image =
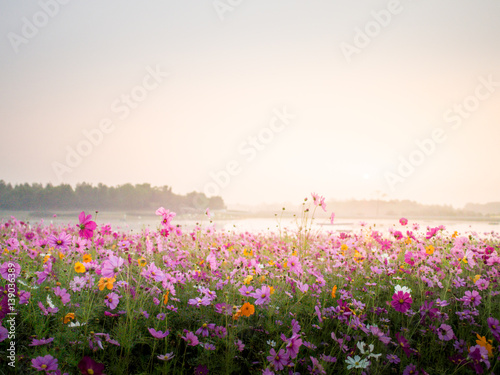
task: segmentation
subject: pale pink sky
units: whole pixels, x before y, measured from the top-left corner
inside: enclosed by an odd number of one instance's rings
[[[500,201],[500,146],[500,48],[500,4],[497,0],[391,1],[339,1],[255,0],[216,9],[227,0],[198,2],[118,1],[42,1],[1,1],[0,6],[0,179],[13,183],[31,182],[123,184],[129,182],[171,186],[176,194],[194,191],[217,192],[228,203],[297,202],[314,190],[330,199],[374,198],[377,190],[391,198],[461,206],[468,202]]]

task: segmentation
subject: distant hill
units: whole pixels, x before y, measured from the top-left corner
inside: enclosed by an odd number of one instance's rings
[[[498,215],[500,216],[500,202],[492,202],[488,203],[482,204],[467,203],[465,207],[465,210],[475,212],[480,214],[485,215],[491,216]]]
[[[38,183],[28,184],[28,183],[13,185],[0,180],[0,209],[9,210],[32,211],[41,211],[54,209],[65,210],[78,210],[82,209],[101,210],[155,210],[159,207],[163,206],[178,213],[199,211],[204,210],[208,207],[215,210],[224,209],[225,205],[221,197],[215,197],[207,198],[204,193],[193,192],[183,195],[174,194],[170,186],[154,187],[147,183],[134,185],[126,184],[115,187],[109,187],[101,183],[96,186],[86,183],[77,184],[74,190],[70,184],[63,184],[55,186],[51,184],[43,185]]]

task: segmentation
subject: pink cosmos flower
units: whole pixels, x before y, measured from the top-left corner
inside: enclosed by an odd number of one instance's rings
[[[265,285],[261,287],[263,288],[257,289],[253,295],[253,297],[258,299],[255,302],[256,305],[260,305],[267,304],[270,302],[270,298],[271,290],[269,286]]]
[[[0,325],[0,342],[4,341],[8,336],[8,329]]]
[[[281,371],[287,365],[289,360],[289,355],[284,351],[286,350],[282,349],[277,353],[273,347],[270,351],[270,356],[267,357],[267,359],[274,367],[277,371]]]
[[[47,242],[47,244],[51,247],[55,248],[57,250],[66,250],[72,243],[72,236],[64,232],[62,232],[57,236],[56,236],[52,234],[48,237]]]
[[[479,305],[481,302],[481,298],[482,298],[477,291],[473,290],[472,292],[470,291],[466,291],[464,297],[460,300],[465,303],[464,304],[465,306],[469,306],[471,304],[475,307]]]
[[[397,293],[394,293],[392,302],[391,303],[395,310],[404,313],[410,308],[412,302],[413,302],[410,294],[402,291],[398,291]]]
[[[113,278],[120,270],[120,269],[124,262],[124,259],[120,257],[114,256],[116,255],[112,255],[105,261],[104,262],[101,271],[101,275],[102,277]]]
[[[61,302],[65,305],[70,302],[71,297],[70,296],[70,295],[65,288],[62,288],[62,290],[59,286],[55,286],[57,287],[53,288],[54,294],[61,299]]]
[[[335,215],[336,214],[332,212],[330,218],[330,222],[333,226]]]
[[[79,216],[79,222],[80,220],[79,229],[79,233],[80,237],[84,238],[89,239],[93,237],[93,232],[96,228],[97,226],[95,222],[91,221],[92,215],[85,215],[84,211],[82,211]]]
[[[117,293],[111,292],[113,293],[109,293],[105,298],[105,301],[104,301],[106,305],[110,310],[114,310],[117,306],[119,303],[119,299],[122,297],[116,294]]]
[[[405,218],[401,218],[399,221],[399,222],[402,226],[406,226],[408,222],[409,221]]]
[[[158,339],[162,339],[169,335],[169,331],[168,330],[164,332],[160,331],[156,331],[156,330],[152,328],[148,328],[148,330],[152,336]]]
[[[176,215],[176,213],[172,212],[171,212],[163,207],[159,207],[155,212],[157,216],[162,216],[162,225],[165,227],[169,227],[172,220]]]
[[[446,324],[441,324],[441,325],[438,329],[438,335],[439,339],[445,341],[449,341],[453,339],[455,335],[454,335],[452,327]]]
[[[42,338],[43,339],[33,339],[31,344],[28,346],[36,346],[45,345],[51,343],[54,339],[55,338],[50,338],[46,339]]]
[[[57,370],[58,366],[58,360],[50,355],[43,356],[45,357],[40,356],[36,358],[32,359],[32,367],[39,371],[53,371]]]
[[[4,279],[9,281],[9,276],[9,275],[13,275],[15,276],[10,276],[11,279],[12,277],[16,278],[20,275],[21,271],[21,267],[18,263],[9,261],[7,261],[0,266],[0,274]]]
[[[188,345],[193,346],[195,346],[199,344],[199,342],[198,338],[193,332],[189,331],[190,332],[187,332],[186,336],[184,336],[180,337],[186,341]]]

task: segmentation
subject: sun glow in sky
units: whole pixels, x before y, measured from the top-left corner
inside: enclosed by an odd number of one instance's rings
[[[1,1],[0,7],[0,179],[13,183],[101,183],[117,185],[129,182],[172,186],[174,192],[182,194],[195,190],[222,196],[226,203],[299,202],[313,190],[330,199],[373,198],[382,191],[390,199],[405,199],[461,206],[468,202],[500,201],[499,147],[500,133],[500,4],[499,0],[387,1],[303,1],[293,0],[211,1],[51,0],[29,1]]]

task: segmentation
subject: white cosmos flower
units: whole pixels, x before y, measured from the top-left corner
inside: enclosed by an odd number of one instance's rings
[[[361,359],[360,356],[357,355],[353,358],[349,356],[348,355],[346,362],[348,364],[347,369],[349,370],[353,368],[359,368],[366,369],[364,368],[368,367],[368,360],[364,359]]]
[[[405,286],[396,285],[395,288],[395,293],[399,292],[400,291],[404,292],[402,293],[407,293],[411,294],[411,289]]]
[[[47,296],[47,302],[50,308],[53,308],[57,307],[53,304],[52,300],[48,294]]]

